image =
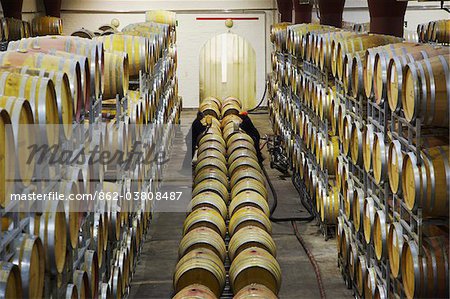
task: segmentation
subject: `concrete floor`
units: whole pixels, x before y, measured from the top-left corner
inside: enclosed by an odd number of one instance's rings
[[[172,277],[174,268],[178,259],[178,245],[180,241],[185,213],[159,213],[154,215],[149,234],[145,242],[131,286],[130,298],[145,298],[166,299],[173,297]],[[273,223],[273,237],[277,246],[277,259],[282,269],[282,285],[279,295],[281,299],[320,298],[315,274],[312,266],[305,252],[296,238],[290,223]],[[327,298],[352,298],[352,292],[346,288],[337,265],[336,238],[325,241],[316,222],[314,221],[309,223],[298,223],[299,231],[316,260],[319,266]],[[279,217],[302,216],[307,214],[301,205],[298,194],[291,181],[291,177],[284,177],[277,171],[270,168],[268,154],[264,148],[265,166],[278,194],[278,206],[275,216]],[[267,114],[250,116],[262,135],[273,133]],[[195,111],[184,111],[182,117],[182,130],[186,133],[195,114]],[[185,156],[182,146],[174,147],[176,155],[180,160]]]

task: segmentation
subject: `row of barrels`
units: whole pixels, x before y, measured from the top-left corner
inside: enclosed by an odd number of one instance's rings
[[[291,168],[300,178],[304,182],[306,190],[313,201],[311,204],[315,207],[322,222],[332,225],[337,223],[337,217],[339,213],[339,190],[336,186],[337,183],[333,180],[335,173],[334,165],[339,153],[339,142],[337,136],[325,136],[313,125],[305,111],[301,111],[296,107],[295,103],[288,103],[288,110],[292,109],[292,115],[298,115],[301,121],[291,122],[285,117],[283,117],[284,106],[279,104],[278,99],[283,97],[280,93],[272,103],[271,114],[274,126],[274,131],[282,136],[285,141],[288,157],[292,162]],[[319,177],[320,171],[329,173],[329,185],[325,187]],[[296,138],[292,138],[292,134],[299,137],[304,145],[304,147],[295,142]],[[314,160],[310,160],[310,155],[305,150],[311,153]],[[299,122],[303,122],[299,131]]]
[[[367,256],[355,236],[353,230],[364,235],[364,243],[374,244],[376,258],[380,260],[384,258],[388,260],[390,272],[395,279],[401,279],[402,288],[407,298],[448,298],[449,291],[448,276],[448,252],[449,248],[448,227],[431,225],[424,228],[422,244],[418,245],[415,241],[407,238],[403,226],[398,222],[389,223],[385,216],[384,211],[376,209],[373,198],[369,197],[364,199],[362,190],[359,191],[353,204],[353,217],[349,227],[342,216],[338,216],[337,238],[337,247],[339,256],[343,259],[344,266],[350,277],[357,287],[359,294],[367,298],[388,298],[391,293],[386,288],[386,284],[377,277],[375,268],[371,260]]]
[[[440,20],[428,22],[429,23],[419,24],[417,28],[417,33],[419,37],[419,41],[424,42],[432,42],[450,44],[450,20],[444,19],[445,20]]]
[[[21,234],[10,246],[13,254],[10,260],[2,262],[2,293],[7,298],[22,298],[20,297],[42,298],[44,290],[44,279],[46,275],[63,275],[67,268],[71,269],[72,265],[66,264],[73,249],[78,248],[79,232],[87,216],[80,207],[64,206],[60,200],[55,202],[47,202],[43,213],[36,213],[29,217],[30,226],[29,233]],[[110,245],[118,244],[116,254],[125,260],[116,259],[118,270],[127,281],[119,281],[120,284],[128,285],[128,279],[134,267],[136,254],[148,227],[150,207],[144,205],[132,215],[126,212],[125,208],[120,209],[116,203],[108,202],[108,206],[102,208],[103,212],[95,213],[89,233],[91,241],[88,249],[85,253],[79,269],[75,271],[71,280],[75,286],[75,290],[69,286],[66,292],[78,292],[81,298],[97,298],[99,294],[105,291],[101,285],[100,270],[108,262],[106,251],[111,250]],[[58,184],[57,191],[67,196],[71,194],[81,194],[78,188],[80,182],[66,180]],[[102,190],[106,192],[120,191],[116,184],[104,182]],[[8,231],[12,225],[12,219],[2,217],[2,231]],[[116,290],[110,281],[110,285],[107,289]],[[124,268],[124,261],[130,265]],[[108,296],[102,295],[102,298],[111,298]]]
[[[434,135],[433,129],[424,130],[425,136],[420,140],[421,152],[406,152],[400,142],[390,135],[386,136],[371,124],[354,118],[352,113],[347,113],[346,95],[358,90],[353,96],[363,95],[382,103],[387,98],[393,112],[399,112],[403,105],[404,114],[412,113],[411,109],[414,105],[426,115],[423,121],[428,125],[448,127],[448,108],[439,106],[448,103],[445,84],[448,73],[448,48],[428,45],[401,43],[367,49],[359,53],[354,51],[354,42],[348,41],[352,45],[349,52],[344,56],[342,72],[336,59],[334,75],[343,80],[343,92],[332,84],[324,94],[320,82],[309,80],[305,74],[295,68],[295,61],[273,55],[274,69],[270,93],[273,99],[272,115],[276,121],[279,132],[288,140],[291,132],[297,133],[310,149],[318,146],[317,138],[310,139],[319,133],[315,127],[308,128],[309,115],[290,101],[291,97],[285,90],[297,95],[303,104],[328,122],[331,136],[335,135],[337,154],[332,172],[336,175],[335,195],[342,194],[342,210],[337,220],[337,241],[339,255],[343,260],[345,270],[354,281],[360,295],[367,297],[387,298],[392,295],[384,280],[377,274],[379,263],[389,263],[391,273],[395,279],[390,286],[399,282],[407,298],[421,297],[448,298],[448,282],[438,283],[448,277],[448,226],[435,227],[424,220],[423,242],[418,243],[411,239],[404,225],[385,212],[384,204],[389,205],[389,210],[403,208],[389,195],[386,203],[380,204],[379,200],[363,189],[367,188],[352,180],[350,172],[356,169],[349,164],[357,165],[379,184],[388,183],[392,191],[414,215],[420,207],[423,217],[448,219],[449,157],[448,138]],[[296,169],[303,178],[311,196],[311,186],[317,190],[319,180],[315,179],[317,174],[308,169],[304,173],[306,157],[295,145],[287,142],[292,162],[301,166]],[[305,48],[303,54],[320,69],[320,45],[318,50]],[[310,29],[312,33],[304,32],[303,45],[314,44],[314,29]],[[398,95],[397,100],[401,102],[416,95],[415,101],[391,105],[390,92]],[[402,83],[405,73],[410,73],[407,80],[410,87],[402,93]],[[362,106],[364,110],[368,100],[363,99]],[[369,247],[373,247],[373,259],[369,253]],[[388,76],[395,77],[396,87]],[[408,116],[407,121],[413,121],[415,117]],[[427,287],[438,284],[442,287],[436,288]],[[431,113],[437,106],[440,111]],[[357,71],[356,80],[351,77]],[[359,46],[364,44],[358,39]],[[351,66],[352,59],[356,66]]]
[[[424,44],[405,42],[393,37],[341,31],[332,31],[327,27],[317,28],[317,25],[298,25],[287,27],[287,45],[291,44],[290,53],[298,58],[308,60],[316,64],[319,68],[331,70],[333,75],[342,81],[345,92],[355,97],[362,95],[368,98],[373,96],[378,104],[382,104],[386,99],[392,111],[397,112],[402,110],[407,120],[412,122],[419,118],[427,125],[448,127],[448,121],[445,117],[448,113],[448,96],[447,79],[450,75],[448,69],[450,48],[446,46],[436,46]],[[292,35],[290,43],[288,37]]]
[[[234,298],[260,297],[265,298],[276,298],[279,289],[281,276],[279,266],[275,259],[276,247],[270,235],[271,229],[267,199],[267,191],[263,185],[264,179],[257,159],[253,141],[249,136],[238,129],[241,119],[237,115],[242,108],[239,100],[232,98],[225,99],[223,102],[214,98],[203,99],[200,109],[206,116],[209,127],[207,132],[200,138],[195,171],[193,198],[189,206],[192,211],[187,217],[184,227],[185,234],[180,244],[180,256],[184,255],[178,263],[174,277],[176,293],[175,298],[190,298],[195,295],[204,298],[220,298],[226,283],[227,271]],[[184,285],[180,285],[180,269],[193,264],[193,253],[186,253],[189,247],[197,248],[199,258],[202,251],[208,254],[201,257],[216,261],[214,280],[208,279],[203,273],[197,276],[184,274]],[[217,117],[217,111],[224,116],[220,122]],[[201,266],[198,259],[197,268]]]

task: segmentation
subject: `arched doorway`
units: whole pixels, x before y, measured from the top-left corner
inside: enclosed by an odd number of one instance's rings
[[[231,33],[224,33],[214,37],[205,44],[200,52],[200,100],[209,96],[213,96],[222,99],[231,96],[237,97],[242,101],[244,109],[253,108],[256,104],[256,54],[251,44],[241,36]]]

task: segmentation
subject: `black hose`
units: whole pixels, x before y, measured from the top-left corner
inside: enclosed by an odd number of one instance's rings
[[[258,109],[262,104],[265,98],[267,92],[269,81],[266,80],[265,83],[265,89],[262,97],[260,101],[257,105],[257,106],[249,110],[248,109],[248,113],[253,114],[257,114],[253,112]]]
[[[325,299],[326,297],[322,279],[321,276],[320,269],[312,253],[307,246],[304,240],[300,234],[296,222],[299,221],[304,221],[309,222],[313,220],[314,216],[312,215],[304,217],[297,217],[277,218],[273,216],[277,206],[278,200],[277,193],[269,177],[267,172],[262,165],[262,170],[265,176],[271,190],[273,197],[273,204],[270,208],[270,215],[269,219],[275,223],[280,222],[286,222],[290,221],[292,225],[295,235],[297,239],[305,251],[313,267],[316,277],[319,288],[321,299]],[[302,199],[302,204],[308,209],[305,205],[304,201]]]
[[[300,234],[297,225],[295,221],[292,221],[292,225],[296,237],[305,251],[313,267],[318,285],[320,293],[320,297],[323,299],[327,298],[326,297],[325,291],[322,280],[319,266],[312,253],[307,246],[306,243]]]
[[[278,204],[278,198],[277,193],[274,187],[264,166],[262,164],[261,166],[262,170],[266,178],[272,193],[273,197],[273,203],[271,207],[270,208],[270,214],[269,219],[273,222],[277,223],[279,222],[300,221],[304,221],[308,222],[313,221],[314,217],[313,215],[302,217],[299,216],[295,217],[288,217],[278,218],[274,216],[274,214]]]

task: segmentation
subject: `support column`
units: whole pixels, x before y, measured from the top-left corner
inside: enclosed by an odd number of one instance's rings
[[[61,4],[62,0],[43,0],[46,13],[47,16],[50,16],[60,18]]]
[[[294,20],[295,24],[304,23],[311,23],[312,17],[312,4],[300,4],[300,0],[291,0],[293,1],[294,13]]]
[[[340,28],[342,28],[342,21],[343,13],[345,2],[345,0],[319,0],[320,23],[320,24],[324,25],[328,25]]]
[[[293,9],[292,0],[277,0],[278,10],[281,15],[281,22],[292,22],[292,13]]]
[[[391,35],[399,37],[403,37],[404,23],[404,18],[408,2],[407,1],[387,0],[368,0],[369,11],[370,15],[370,32],[373,33]]]
[[[19,19],[21,20],[22,18],[22,12],[23,0],[0,0],[2,6],[4,17]]]

